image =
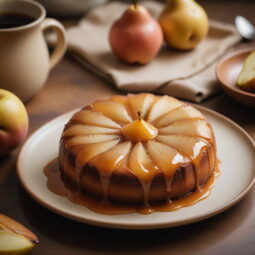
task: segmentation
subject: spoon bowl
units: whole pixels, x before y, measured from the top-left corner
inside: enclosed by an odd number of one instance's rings
[[[238,31],[243,38],[247,40],[254,40],[255,38],[255,28],[250,21],[245,18],[242,16],[237,16],[235,19],[235,21],[236,27]]]

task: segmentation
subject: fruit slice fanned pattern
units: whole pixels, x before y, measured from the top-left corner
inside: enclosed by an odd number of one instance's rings
[[[113,121],[125,123],[131,122],[132,120],[127,111],[124,105],[120,103],[110,101],[110,100],[106,101],[98,101],[94,102],[92,106],[96,111],[100,112],[106,116],[112,119]]]
[[[191,159],[195,159],[199,154],[202,148],[208,145],[208,141],[207,144],[204,139],[204,141],[200,140],[196,137],[184,135],[178,135],[172,134],[174,135],[158,135],[156,140],[173,148],[183,155]]]
[[[101,113],[95,111],[84,109],[84,110],[77,112],[72,118],[72,120],[77,121],[81,124],[89,125],[93,125],[102,127],[115,128],[120,128],[120,125],[119,125],[115,122]]]
[[[155,127],[160,128],[165,127],[175,122],[183,119],[192,118],[199,118],[204,119],[203,115],[197,110],[193,107],[188,105],[182,105],[182,106],[175,108],[174,109],[169,111],[164,115],[155,123]]]
[[[213,137],[211,128],[209,126],[207,121],[203,119],[191,118],[189,119],[183,119],[173,123],[166,127],[160,128],[159,130],[159,134],[165,135],[178,134],[182,134],[190,136],[206,138],[204,139],[210,139]]]
[[[160,97],[153,105],[150,110],[147,120],[148,122],[152,122],[154,121],[166,113],[173,109],[183,105],[183,103],[173,97],[163,96],[164,97]]]
[[[71,146],[87,144],[93,144],[97,143],[104,142],[116,139],[120,136],[116,135],[112,135],[98,134],[91,134],[89,135],[84,135],[72,137],[67,143],[67,146]]]
[[[133,114],[135,117],[135,119],[138,119],[139,117],[138,113],[140,113],[140,117],[143,119],[145,119],[148,112],[152,105],[155,100],[155,97],[151,94],[143,94],[133,95],[129,94],[128,97],[129,103],[132,110]]]
[[[88,161],[97,155],[109,150],[110,149],[119,143],[119,139],[114,140],[105,142],[90,144],[88,144],[84,146],[83,147],[78,154],[77,159],[76,159],[79,165],[81,166],[85,165]]]
[[[107,198],[107,191],[111,176],[114,171],[118,171],[119,165],[124,164],[131,174],[135,175],[143,187],[145,204],[148,203],[149,191],[150,185],[156,175],[162,172],[165,177],[167,192],[171,193],[171,184],[175,174],[176,169],[189,162],[193,162],[204,147],[212,147],[213,133],[211,128],[207,121],[200,112],[191,106],[185,104],[174,98],[166,96],[160,97],[145,93],[143,94],[131,94],[126,97],[122,96],[114,96],[107,100],[103,101],[96,101],[90,106],[74,114],[71,120],[71,125],[68,123],[61,137],[66,140],[66,146],[80,146],[76,158],[77,163],[81,166],[88,164],[100,169],[100,176],[105,198]],[[158,135],[150,139],[142,141],[128,141],[127,137],[123,136],[121,132],[122,127],[140,118],[158,128]],[[215,159],[212,159],[209,167],[213,167]]]
[[[119,132],[119,130],[118,129],[114,129],[102,127],[96,126],[86,125],[78,124],[69,128],[65,131],[63,132],[62,136],[64,137],[79,136],[83,135],[100,134],[118,134]]]

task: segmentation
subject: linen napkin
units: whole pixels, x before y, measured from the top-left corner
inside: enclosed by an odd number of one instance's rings
[[[166,94],[195,102],[199,102],[217,92],[218,88],[215,76],[215,66],[220,57],[242,39],[232,25],[214,21],[210,21],[210,26],[208,36],[195,49],[188,51],[182,51],[172,50],[164,45],[159,53],[149,64],[143,65],[128,65],[120,62],[112,52],[108,40],[108,36],[109,30],[113,22],[122,15],[127,8],[128,4],[117,2],[111,2],[91,10],[77,25],[66,30],[69,44],[69,49],[74,57],[85,66],[93,72],[101,76],[121,90],[131,92],[141,92],[145,91]],[[158,17],[163,7],[161,3],[153,1],[146,1],[142,3],[156,19]]]

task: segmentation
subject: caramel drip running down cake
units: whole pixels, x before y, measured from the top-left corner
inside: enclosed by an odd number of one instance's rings
[[[144,206],[169,202],[174,199],[178,199],[192,192],[197,191],[205,184],[213,173],[216,166],[216,149],[213,131],[210,125],[203,115],[195,108],[172,97],[166,96],[160,96],[145,93],[141,94],[130,94],[126,96],[113,96],[106,100],[98,100],[74,114],[65,127],[61,137],[59,161],[62,176],[79,191],[105,202],[119,204],[128,204]]]

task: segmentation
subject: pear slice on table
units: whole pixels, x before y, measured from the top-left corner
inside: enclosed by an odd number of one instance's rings
[[[33,248],[35,244],[33,244],[30,240],[25,237],[21,235],[16,234],[11,232],[5,231],[0,231],[0,254],[3,254],[7,255],[8,254],[13,255],[20,254],[24,254]]]
[[[38,237],[32,232],[24,226],[16,221],[7,216],[0,214],[0,254],[10,254],[14,255],[19,254],[24,254],[30,250],[35,246],[35,244],[39,242]]]
[[[237,86],[242,89],[247,91],[254,92],[255,92],[255,51],[254,51],[248,55],[245,60],[241,71],[238,77],[237,82]]]

